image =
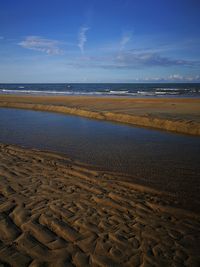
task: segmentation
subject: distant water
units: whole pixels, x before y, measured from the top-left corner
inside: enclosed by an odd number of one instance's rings
[[[156,84],[150,83],[91,83],[66,83],[48,84],[42,83],[44,84],[0,84],[0,94],[17,94],[40,95],[83,95],[106,96],[112,96],[145,97],[200,97],[200,83],[159,83],[161,84],[155,83]]]

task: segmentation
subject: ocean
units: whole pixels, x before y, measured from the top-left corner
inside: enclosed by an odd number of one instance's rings
[[[39,83],[31,83],[27,84],[23,83],[19,84],[6,84],[0,83],[0,94],[17,94],[40,95],[82,95],[105,96],[110,96],[133,97],[200,97],[200,83]]]

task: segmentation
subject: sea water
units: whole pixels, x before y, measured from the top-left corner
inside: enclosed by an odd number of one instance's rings
[[[40,95],[84,95],[103,96],[140,97],[200,97],[200,83],[141,83],[102,83],[64,83],[52,84],[48,83],[46,84],[0,84],[0,94],[17,94]]]

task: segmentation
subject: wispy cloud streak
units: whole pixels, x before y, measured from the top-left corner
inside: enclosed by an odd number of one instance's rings
[[[17,44],[24,48],[33,50],[43,52],[49,55],[58,55],[63,54],[63,51],[57,46],[61,43],[59,41],[55,40],[47,39],[37,36],[28,36],[21,42]]]
[[[75,62],[73,63],[78,67],[91,67],[109,69],[142,69],[154,67],[160,67],[167,68],[175,66],[195,68],[199,68],[200,64],[200,61],[195,61],[182,59],[178,59],[164,56],[157,53],[153,53],[149,52],[139,53],[131,50],[129,51],[121,51],[120,54],[116,52],[112,54],[104,56],[91,56],[82,58],[81,61]]]
[[[124,68],[131,69],[131,68],[135,69],[143,67],[163,67],[180,66],[191,67],[200,66],[200,62],[198,61],[193,61],[181,59],[176,59],[169,57],[163,56],[158,53],[154,53],[148,52],[138,53],[133,50],[122,52],[121,51],[120,55],[113,56],[112,63],[112,68]]]
[[[124,34],[121,39],[120,44],[120,50],[123,50],[128,42],[131,40],[132,34],[129,32],[128,32]]]
[[[79,35],[79,39],[78,46],[80,49],[82,54],[84,54],[85,43],[87,42],[87,38],[86,34],[89,29],[89,27],[81,27],[80,30]]]

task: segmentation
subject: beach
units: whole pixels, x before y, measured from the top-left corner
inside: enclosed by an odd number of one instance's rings
[[[133,1],[129,0],[73,1],[39,1],[0,1],[0,267],[200,267],[200,55],[199,51],[200,43],[200,1]]]
[[[108,266],[199,266],[200,262],[199,250],[200,242],[200,216],[196,199],[196,209],[184,208],[176,194],[151,186],[146,182],[136,183],[130,175],[98,168],[94,165],[84,163],[60,154],[8,144],[0,144],[0,263],[4,266],[53,266]],[[158,99],[154,98],[142,99],[106,97],[70,97],[0,95],[0,107],[26,109],[54,112],[81,116],[94,119],[113,121],[131,125],[136,125],[192,135],[200,135],[200,99]],[[199,174],[190,169],[187,173],[196,179]],[[185,194],[185,202],[190,199]],[[164,180],[162,184],[168,183]]]
[[[145,127],[152,127],[158,129],[171,131],[185,134],[200,135],[200,99],[196,98],[140,98],[106,97],[80,96],[31,96],[9,95],[0,95],[0,107],[8,107],[48,111],[63,113],[82,116],[95,119],[112,121]]]
[[[0,171],[1,175],[0,186],[1,191],[0,218],[0,261],[7,266],[114,266],[199,266],[200,259],[199,254],[200,237],[199,233],[200,225],[200,218],[198,214],[183,210],[175,207],[173,196],[144,186],[135,185],[129,182],[123,181],[123,177],[116,173],[98,171],[93,168],[55,154],[33,150],[24,149],[16,146],[0,145]]]

